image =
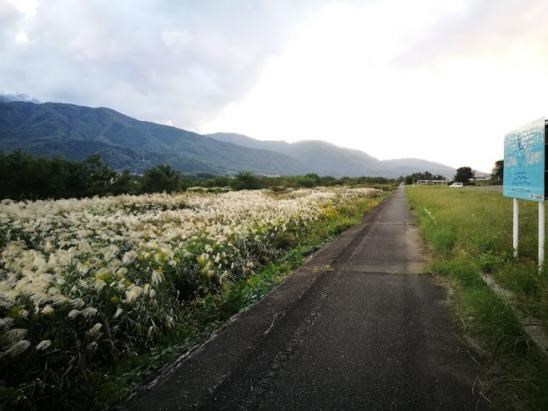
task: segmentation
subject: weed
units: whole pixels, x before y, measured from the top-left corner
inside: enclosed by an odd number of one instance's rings
[[[481,271],[492,273],[499,284],[515,293],[520,306],[548,323],[548,276],[544,273],[538,274],[536,264],[536,204],[522,202],[520,220],[520,256],[515,260],[512,255],[512,201],[492,190],[472,189],[454,190],[443,187],[413,187],[406,190],[413,208],[416,212],[424,237],[431,246],[434,254],[430,270],[446,278],[454,285],[458,311],[466,334],[478,343],[483,355],[481,379],[485,380],[485,392],[492,400],[495,409],[548,409],[548,361],[531,343],[525,335],[509,304],[498,297],[482,282],[480,275]]]

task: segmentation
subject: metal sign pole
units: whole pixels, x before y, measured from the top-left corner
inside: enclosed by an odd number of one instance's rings
[[[542,271],[544,263],[544,257],[545,235],[545,212],[544,201],[538,203],[538,266],[539,272]]]
[[[514,258],[518,258],[518,253],[519,231],[519,206],[518,199],[514,197],[513,202],[513,242]]]
[[[545,228],[545,213],[544,202],[548,197],[548,157],[546,152],[548,144],[548,122],[544,117],[523,126],[507,134],[504,139],[503,196],[513,198],[513,251],[514,257],[518,257],[519,210],[518,199],[539,202],[538,209],[538,261],[539,271],[543,270],[544,260]]]

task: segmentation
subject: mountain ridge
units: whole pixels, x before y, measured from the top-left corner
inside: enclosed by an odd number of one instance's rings
[[[141,172],[152,166],[167,163],[181,171],[190,173],[232,174],[245,170],[268,175],[289,174],[300,174],[307,171],[289,157],[263,150],[256,150],[217,141],[193,132],[151,122],[141,121],[105,107],[94,108],[62,103],[38,103],[18,102],[0,103],[0,148],[7,151],[21,149],[31,154],[49,157],[60,156],[73,160],[80,160],[94,153],[99,153],[106,163],[118,169],[128,169],[135,172]]]
[[[424,170],[451,177],[455,170],[441,164],[418,159],[381,161],[362,151],[345,148],[318,140],[307,140],[291,143],[276,140],[262,141],[241,134],[229,133],[200,134],[171,126],[136,119],[107,107],[94,108],[64,103],[37,103],[22,95],[26,101],[0,100],[0,149],[9,152],[20,149],[33,155],[51,157],[59,156],[72,160],[79,160],[98,152],[105,162],[116,169],[125,169],[139,173],[153,166],[166,163],[185,173],[234,174],[243,171],[266,175],[292,175],[312,173],[337,177],[346,176],[396,177]]]
[[[331,143],[324,142],[320,140],[303,140],[291,143],[280,140],[260,140],[238,133],[213,133],[206,136],[231,143],[254,148],[261,148],[282,153],[287,155],[302,163],[308,168],[321,175],[332,175],[324,164],[337,164],[340,172],[341,168],[348,172],[335,174],[354,176],[366,172],[371,176],[375,175],[394,178],[411,174],[415,172],[429,171],[434,174],[440,174],[449,178],[454,176],[456,169],[436,162],[413,158],[406,158],[387,160],[380,160],[360,150],[341,147]],[[327,161],[325,156],[336,157]]]

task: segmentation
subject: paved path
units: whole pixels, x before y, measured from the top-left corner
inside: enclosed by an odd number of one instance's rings
[[[454,319],[447,304],[446,291],[429,276],[419,275],[424,263],[421,241],[402,188],[393,197],[367,216],[363,223],[345,232],[338,239],[315,255],[309,262],[263,300],[236,318],[208,343],[184,359],[158,379],[153,386],[135,396],[127,406],[131,409],[196,409],[381,410],[473,410],[484,406],[472,391],[477,367],[454,334]]]

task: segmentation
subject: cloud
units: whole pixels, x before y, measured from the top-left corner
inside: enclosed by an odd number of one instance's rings
[[[152,0],[40,0],[0,0],[0,90],[9,93],[25,93],[43,101],[54,100],[94,106],[108,106],[136,117],[200,131],[240,131],[259,138],[322,139],[366,151],[381,158],[421,157],[445,162],[454,166],[469,165],[486,170],[503,154],[501,140],[504,133],[547,112],[544,97],[548,92],[548,24],[548,3],[541,0],[414,0],[202,0],[198,1]]]
[[[170,119],[179,126],[191,128],[210,117],[229,102],[239,99],[254,84],[266,59],[284,46],[292,29],[302,17],[323,3],[316,1],[212,1],[118,1],[100,0],[81,2],[63,0],[19,1],[0,4],[0,33],[0,89],[10,93],[25,92],[43,101],[54,100],[97,106],[109,106],[140,118],[163,122]]]
[[[462,57],[500,57],[510,55],[514,48],[518,47],[541,52],[545,47],[548,36],[548,27],[545,23],[548,18],[548,3],[541,0],[523,0],[518,2],[513,0],[500,0],[496,2],[485,0],[464,2],[458,11],[437,22],[432,31],[425,31],[416,37],[410,46],[399,56],[397,61],[403,65],[408,64],[429,64],[449,58]],[[538,53],[542,55],[547,53]]]
[[[25,31],[21,30],[19,31],[18,31],[15,37],[15,42],[17,45],[21,45],[23,46],[29,43],[30,40],[29,39]]]
[[[495,160],[502,158],[502,141],[505,133],[546,113],[544,97],[548,92],[547,45],[546,7],[541,0],[487,2],[466,0],[446,2],[435,0],[385,0],[358,4],[333,4],[304,20],[283,52],[269,59],[256,86],[241,101],[231,104],[214,120],[204,124],[200,131],[231,130],[266,139],[321,139],[345,146],[360,149],[380,158],[415,157],[444,162],[453,166],[468,165],[488,171]]]
[[[12,5],[17,11],[23,14],[28,17],[33,17],[36,13],[37,4],[37,0],[8,0],[7,3]]]

